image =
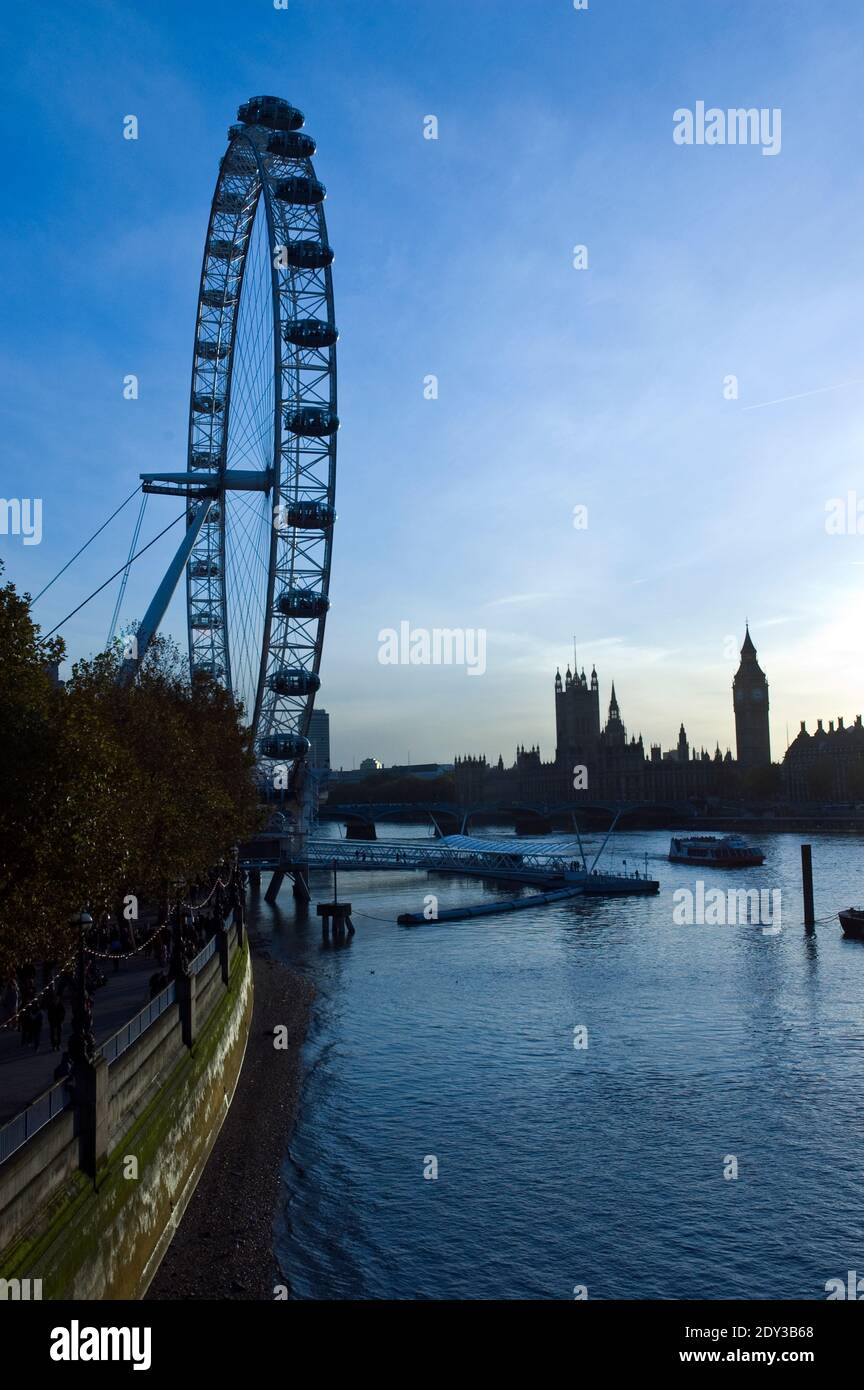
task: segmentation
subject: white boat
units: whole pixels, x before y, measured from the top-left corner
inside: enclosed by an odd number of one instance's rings
[[[721,838],[708,836],[672,837],[668,857],[671,862],[688,863],[696,865],[725,868],[758,866],[764,862],[764,854],[756,847],[749,845],[738,835],[728,835]]]

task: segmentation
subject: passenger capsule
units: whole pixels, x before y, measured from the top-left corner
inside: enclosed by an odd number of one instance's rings
[[[195,392],[192,397],[192,407],[194,412],[209,414],[216,414],[221,413],[224,407],[224,397],[212,394]]]
[[[207,289],[201,292],[201,303],[207,307],[219,309],[236,305],[239,295],[226,289]]]
[[[189,571],[193,578],[201,578],[214,577],[219,574],[219,566],[217,561],[205,559],[199,559],[192,561],[189,567]]]
[[[235,242],[223,239],[213,239],[208,244],[208,255],[213,258],[226,261],[235,259],[242,254],[242,247]]]
[[[325,268],[331,265],[334,259],[334,251],[328,244],[316,240],[299,240],[286,243],[281,249],[281,259],[287,266],[298,269],[311,270]]]
[[[220,629],[221,625],[221,619],[218,614],[213,613],[207,610],[200,610],[192,614],[190,621],[191,627],[195,630]]]
[[[191,461],[193,468],[208,469],[217,469],[219,465],[221,456],[219,451],[196,450],[192,452]]]
[[[285,427],[295,435],[310,437],[324,437],[334,434],[339,428],[339,417],[327,408],[307,406],[285,417]]]
[[[291,204],[305,206],[314,206],[320,204],[326,197],[326,190],[323,184],[313,177],[305,175],[296,175],[275,182],[273,188],[273,195],[277,200]]]
[[[224,359],[229,354],[230,343],[211,340],[200,340],[196,341],[196,355],[208,361]]]
[[[309,752],[311,745],[309,740],[303,736],[295,733],[283,733],[264,737],[259,742],[258,746],[259,752],[263,757],[278,759],[291,759],[305,757]]]
[[[284,158],[295,159],[310,159],[316,154],[316,141],[306,133],[294,131],[280,131],[276,130],[269,136],[265,152]]]
[[[283,336],[286,342],[302,348],[325,348],[335,345],[339,336],[336,326],[329,322],[316,319],[296,319],[287,321],[283,326]]]
[[[326,529],[334,523],[336,515],[335,510],[329,503],[317,500],[298,499],[282,504],[278,511],[278,529],[293,527],[304,529]]]
[[[284,591],[277,600],[277,608],[284,616],[304,618],[317,618],[326,614],[330,606],[330,602],[327,596],[320,592],[312,589],[297,588]]]
[[[268,688],[276,693],[286,696],[300,696],[315,692],[320,689],[320,678],[316,673],[302,669],[281,668],[272,674],[267,680]]]
[[[258,96],[247,101],[238,108],[238,120],[247,125],[260,125],[280,131],[296,131],[305,123],[303,114],[283,99],[271,96]]]

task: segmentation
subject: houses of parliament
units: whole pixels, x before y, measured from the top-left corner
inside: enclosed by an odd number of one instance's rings
[[[497,764],[489,764],[484,756],[455,758],[456,795],[462,805],[479,805],[523,801],[558,805],[566,801],[671,802],[737,797],[747,785],[746,775],[771,769],[768,684],[747,627],[732,688],[736,736],[736,757],[728,750],[691,749],[683,722],[674,748],[665,751],[656,743],[646,751],[641,734],[628,736],[613,682],[605,722],[601,724],[600,688],[596,667],[589,674],[570,668],[554,677],[556,752],[554,761],[542,762],[539,747],[518,747],[514,764],[507,769],[500,755]],[[784,765],[785,779],[796,799],[804,799],[808,791],[806,760],[816,755],[824,762],[825,748],[819,741],[822,722],[812,738],[804,729],[787,752]],[[844,733],[855,733],[855,756],[864,760],[864,733],[860,719]]]

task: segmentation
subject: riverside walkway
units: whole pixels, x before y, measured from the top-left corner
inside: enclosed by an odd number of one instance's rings
[[[50,1048],[50,1029],[45,1016],[38,1049],[22,1046],[20,1033],[15,1025],[0,1030],[0,1124],[4,1124],[54,1083],[54,1071],[60,1061],[62,1052]],[[97,1048],[147,1005],[150,997],[148,982],[158,967],[155,960],[142,953],[122,961],[116,973],[110,961],[99,961],[107,977],[107,983],[93,993],[93,1029]],[[71,1029],[72,1004],[67,996],[65,1000],[66,1012],[62,1030],[62,1044],[65,1049]]]

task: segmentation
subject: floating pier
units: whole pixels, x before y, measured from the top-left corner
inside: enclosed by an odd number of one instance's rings
[[[440,921],[455,921],[519,910],[581,895],[582,890],[578,888],[555,889],[544,893],[526,895],[521,898],[447,909],[438,912],[434,919],[425,918],[424,913],[404,913],[398,916],[397,923],[401,925],[419,925],[429,920]]]
[[[660,882],[643,877],[593,874],[584,874],[567,886],[512,899],[446,909],[438,912],[434,919],[429,919],[422,912],[401,914],[397,919],[399,925],[419,925],[430,920],[439,921],[455,921],[518,911],[576,897],[593,896],[642,896],[655,895],[659,892]]]
[[[241,850],[240,864],[252,872],[268,869],[275,875],[267,899],[274,893],[273,882],[290,871],[305,889],[310,870],[331,869],[333,874],[333,900],[316,906],[325,939],[354,933],[349,904],[338,902],[337,870],[374,872],[383,870],[414,871],[502,880],[514,884],[534,884],[542,891],[527,896],[444,910],[433,920],[450,921],[515,911],[579,896],[645,896],[659,893],[659,882],[648,877],[646,856],[645,873],[604,873],[596,867],[619,821],[617,815],[590,865],[577,823],[573,825],[579,850],[575,849],[572,837],[554,837],[529,846],[515,837],[493,838],[451,835],[440,838],[368,842],[364,843],[299,836],[297,845],[281,831],[262,835]],[[396,920],[409,926],[429,920],[423,913],[403,913]]]

